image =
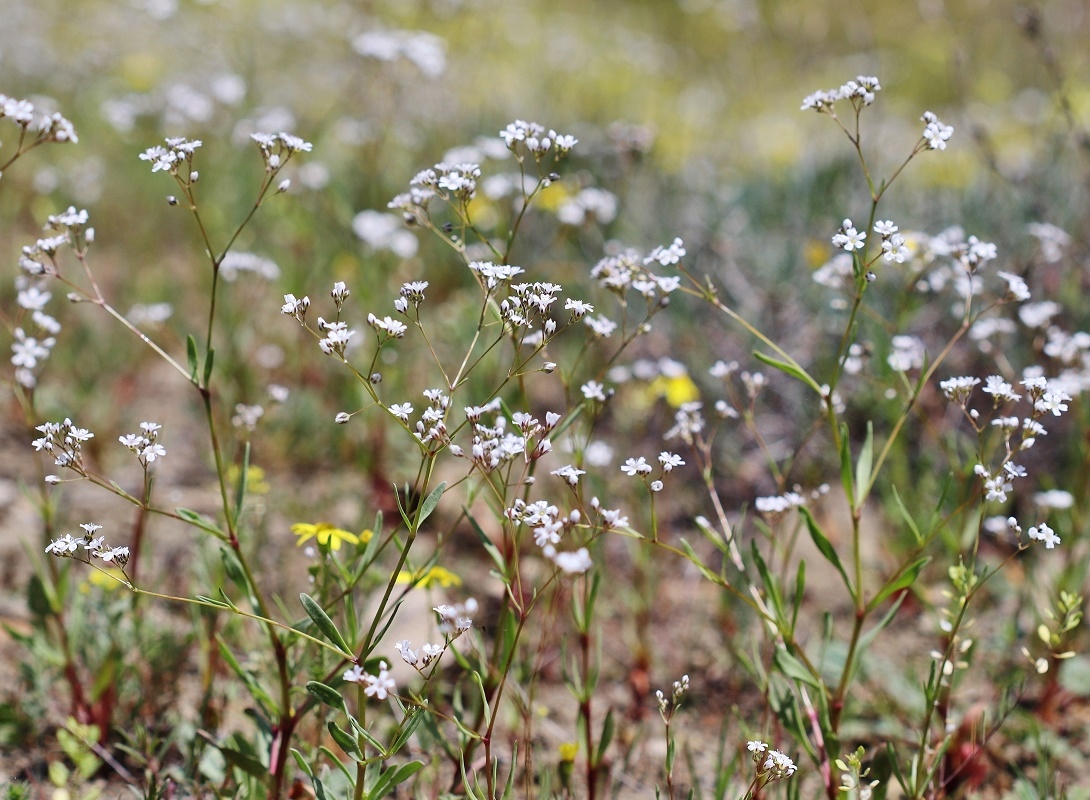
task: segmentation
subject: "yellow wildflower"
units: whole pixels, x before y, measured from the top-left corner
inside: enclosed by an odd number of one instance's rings
[[[334,527],[331,523],[324,522],[316,523],[299,523],[293,524],[291,530],[298,537],[297,546],[301,546],[312,538],[316,538],[319,545],[337,552],[341,547],[342,540],[356,545],[362,540],[359,536],[345,530]]]
[[[656,377],[649,386],[649,393],[656,397],[664,397],[671,407],[678,408],[684,404],[699,399],[699,389],[688,374],[667,377],[663,375]]]
[[[424,588],[435,585],[445,588],[462,585],[462,579],[454,573],[440,566],[434,566],[427,570],[419,573],[402,570],[398,575],[397,584],[412,584]]]

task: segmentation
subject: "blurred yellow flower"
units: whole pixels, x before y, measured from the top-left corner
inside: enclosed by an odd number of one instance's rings
[[[559,747],[559,757],[562,762],[570,762],[574,761],[578,752],[578,744],[574,742],[561,743]]]
[[[297,523],[292,525],[291,530],[298,537],[297,546],[301,546],[312,538],[316,538],[319,545],[337,552],[341,547],[342,540],[355,544],[360,543],[361,537],[345,530],[334,527],[331,523],[325,522],[317,523]],[[364,541],[370,538],[366,537]]]
[[[693,381],[687,374],[668,377],[661,375],[655,378],[651,383],[648,390],[653,397],[664,397],[670,406],[677,408],[684,404],[699,399],[699,389]]]
[[[426,588],[432,585],[437,585],[443,588],[448,588],[462,585],[462,581],[459,576],[440,566],[434,566],[421,573],[414,573],[407,571],[401,571],[398,576],[397,583],[402,584],[414,584],[419,587]]]
[[[247,470],[247,493],[251,495],[264,495],[269,493],[271,487],[269,483],[265,480],[266,476],[264,469],[258,466],[250,465]],[[240,469],[238,465],[231,465],[228,470],[228,480],[231,485],[237,485],[240,473]]]
[[[110,592],[128,583],[121,569],[110,567],[103,569],[97,569],[90,571],[85,580],[81,583],[80,588],[83,593],[88,593],[91,587],[94,586]]]

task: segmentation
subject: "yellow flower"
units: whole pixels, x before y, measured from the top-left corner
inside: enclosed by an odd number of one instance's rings
[[[107,591],[111,591],[127,584],[123,573],[120,569],[113,567],[108,567],[103,570],[97,569],[91,570],[88,574],[86,578],[81,584],[80,589],[85,594],[89,592],[91,586],[95,586]]]
[[[677,408],[686,403],[699,399],[699,389],[688,374],[669,377],[660,375],[653,380],[649,387],[649,393],[656,397],[664,397],[670,406]]]
[[[412,584],[424,588],[436,584],[443,588],[462,585],[462,581],[459,576],[440,566],[435,566],[421,573],[414,573],[407,571],[401,571],[398,576],[397,583],[402,584]]]
[[[559,745],[559,757],[562,762],[570,762],[574,761],[578,752],[578,744],[574,742],[567,742]]]
[[[264,495],[269,493],[271,487],[269,483],[265,480],[266,476],[264,469],[258,466],[250,465],[247,471],[247,493],[250,495]],[[237,465],[230,465],[228,469],[228,480],[231,486],[237,486],[241,468]]]
[[[355,534],[335,527],[330,523],[326,522],[300,523],[293,524],[291,530],[298,537],[297,546],[301,546],[311,538],[316,538],[318,543],[322,547],[336,551],[340,549],[342,540],[356,545],[362,539]]]

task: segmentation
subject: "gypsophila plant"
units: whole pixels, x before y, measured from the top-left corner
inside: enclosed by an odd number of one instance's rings
[[[801,104],[834,122],[857,158],[870,205],[837,211],[822,236],[831,258],[812,273],[811,290],[830,297],[830,318],[812,329],[813,350],[796,353],[734,303],[734,283],[720,283],[708,250],[671,235],[633,247],[611,240],[587,259],[585,243],[568,248],[569,227],[613,220],[621,200],[584,184],[578,138],[523,119],[415,174],[387,206],[407,226],[396,240],[383,211],[353,217],[354,235],[407,256],[395,275],[337,273],[321,290],[309,273],[292,273],[275,304],[252,308],[238,285],[282,280],[276,262],[241,247],[255,236],[268,203],[291,203],[293,169],[316,148],[292,133],[248,133],[257,158],[248,199],[234,220],[204,201],[204,186],[217,180],[216,142],[173,136],[137,156],[198,239],[191,269],[203,295],[176,323],[200,327],[175,339],[155,326],[162,314],[120,312],[91,257],[91,212],[73,207],[46,220],[46,236],[23,248],[12,314],[11,382],[40,457],[45,562],[37,572],[50,632],[78,723],[94,722],[94,753],[107,752],[128,711],[110,691],[107,664],[122,660],[122,643],[140,653],[158,605],[185,607],[201,697],[189,719],[125,752],[164,785],[153,764],[166,752],[194,796],[381,798],[395,794],[484,798],[614,795],[640,765],[646,715],[665,725],[664,761],[644,770],[671,798],[707,789],[749,800],[775,792],[871,797],[870,762],[847,741],[877,729],[900,791],[914,799],[954,792],[983,748],[966,739],[966,684],[1000,658],[983,620],[1002,571],[1018,558],[1032,566],[1079,542],[1070,495],[1047,464],[1083,392],[1081,346],[1050,322],[1060,309],[1030,302],[1039,284],[1015,263],[991,273],[1000,248],[954,226],[931,236],[884,217],[885,194],[916,158],[941,158],[955,132],[931,112],[883,179],[864,123],[883,88],[876,77],[862,76]],[[193,414],[171,405],[111,428],[49,393],[45,362],[70,345],[46,307],[63,292],[78,312],[98,312],[166,368],[153,379],[187,391]],[[307,388],[288,386],[287,368],[255,396],[256,364],[234,386],[215,356],[245,336],[299,350],[300,385],[329,374],[348,384],[341,409],[311,422],[341,453],[376,448],[378,465],[330,455],[327,474],[266,470],[278,454],[290,466],[293,443],[277,442],[275,424]],[[703,774],[677,717],[687,697],[711,714],[720,698],[710,664],[727,661],[750,698],[728,713],[715,774]],[[1039,627],[1026,678],[1055,673],[1075,652],[1083,597],[1059,588]],[[86,611],[110,610],[111,650],[88,676],[72,641]],[[195,450],[211,491],[191,508],[161,484],[184,450]],[[83,503],[86,486],[114,505],[69,528],[57,527],[55,492]],[[991,344],[1016,330],[1016,316],[1054,362],[1015,366],[1020,354]],[[71,588],[81,568],[122,601],[84,602]],[[694,643],[671,616],[680,605],[716,623]],[[680,660],[688,669],[666,695],[649,677]],[[418,232],[442,243],[442,264],[415,258]],[[61,117],[40,127],[39,141],[76,141]],[[895,649],[921,614],[934,622],[905,653]],[[679,570],[682,599],[658,593],[662,573]],[[0,105],[28,136],[30,112],[0,96]],[[769,419],[778,398],[802,422],[797,430]],[[663,350],[689,324],[703,347]],[[531,231],[552,237],[555,254],[520,245]],[[998,711],[981,735],[992,736],[1014,704],[989,697]],[[131,536],[123,541],[116,507],[132,513]],[[156,574],[153,552],[169,547],[170,568]],[[178,576],[182,542],[194,576]],[[283,355],[263,350],[262,363],[284,364]],[[731,349],[740,331],[753,356]],[[744,785],[732,787],[746,752]],[[896,722],[868,727],[883,712]]]

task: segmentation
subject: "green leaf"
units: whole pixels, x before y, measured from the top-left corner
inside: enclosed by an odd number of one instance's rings
[[[203,385],[206,389],[208,387],[213,368],[214,360],[214,350],[210,347],[206,355],[203,378]]]
[[[799,511],[805,522],[812,540],[822,555],[830,564],[834,566],[841,576],[845,585],[854,602],[855,592],[852,583],[835,549],[823,532],[808,508],[799,505]]]
[[[246,493],[250,460],[250,443],[248,439],[244,444],[243,453],[243,458],[236,491],[236,500],[233,517],[236,527],[241,515],[244,501]]]
[[[343,712],[347,713],[344,700],[341,694],[333,688],[319,681],[309,681],[306,685],[307,691],[321,702],[326,705]]]
[[[313,781],[315,776],[310,766],[299,751],[292,747],[289,751],[299,768],[307,777]]]
[[[375,784],[367,794],[368,800],[377,800],[388,795],[394,788],[403,783],[423,768],[424,764],[418,761],[413,761],[403,765],[390,768],[382,772]]]
[[[374,749],[379,753],[382,758],[386,758],[390,755],[385,748],[368,730],[364,728],[354,716],[349,716],[348,718],[352,728],[361,737]]]
[[[196,339],[191,334],[187,336],[187,355],[190,374],[190,379],[193,383],[197,383],[198,357]]]
[[[914,535],[918,545],[922,545],[924,540],[922,535],[918,527],[899,494],[895,485],[891,487],[895,501],[901,513],[902,518]]]
[[[505,573],[506,564],[500,551],[483,530],[470,513],[469,510],[463,507],[463,511],[479,541],[493,561],[501,575]]]
[[[607,713],[603,726],[594,763],[596,766],[602,764],[607,750],[612,740],[614,732],[614,724],[613,711],[611,708]]]
[[[232,766],[241,770],[247,774],[259,779],[263,779],[267,777],[268,773],[268,769],[259,759],[235,749],[223,746],[216,745],[217,749],[221,752],[227,762]]]
[[[333,622],[324,610],[315,600],[305,593],[300,593],[300,601],[309,617],[323,634],[348,658],[352,657],[351,651]]]
[[[781,645],[776,648],[773,661],[774,665],[783,675],[816,688],[821,688],[821,681],[817,678],[806,668],[804,664],[789,653],[786,648]]]
[[[854,481],[852,471],[851,454],[847,425],[841,425],[840,432],[840,446],[839,450],[841,481],[851,508],[854,512],[856,505],[854,490]]]
[[[238,661],[229,647],[223,639],[217,636],[217,641],[220,653],[224,660],[239,678],[250,694],[258,703],[262,704],[267,708],[274,708],[275,704],[267,691],[262,687],[253,674],[244,669]]]
[[[793,610],[791,621],[791,633],[793,638],[797,625],[798,616],[804,601],[805,596],[806,574],[806,563],[805,559],[800,559],[797,569],[795,591],[792,604]]]
[[[189,509],[179,507],[175,509],[176,512],[181,519],[201,529],[222,539],[227,539],[227,535],[211,520],[196,512]]]
[[[389,747],[390,753],[396,753],[401,749],[427,716],[427,711],[416,707],[410,706]]]
[[[758,351],[754,351],[754,355],[758,360],[767,365],[779,370],[803,383],[820,395],[822,394],[821,388],[813,378],[807,373],[794,360],[786,361]]]
[[[873,427],[872,422],[868,420],[866,437],[858,458],[856,469],[855,490],[855,500],[856,506],[862,505],[868,496],[871,486],[871,472],[873,464]]]
[[[447,486],[445,481],[439,484],[425,499],[421,505],[417,519],[417,530],[421,526],[426,519],[432,514]]]
[[[781,625],[785,617],[782,598],[777,584],[760,553],[754,540],[751,549],[751,554],[765,588],[767,596],[776,615],[776,624]]]
[[[195,598],[199,602],[227,610],[235,610],[235,606],[230,603],[203,595],[196,595]]]
[[[339,727],[335,721],[331,720],[327,722],[327,729],[338,746],[348,755],[356,761],[362,761],[363,757],[355,738],[346,731]]]
[[[910,587],[916,580],[923,567],[930,561],[930,557],[921,557],[904,567],[896,577],[883,586],[867,606],[868,613],[876,608],[890,596],[900,590]]]
[[[701,573],[705,578],[714,583],[719,584],[723,583],[722,577],[713,571],[704,564],[690,543],[685,539],[681,537],[680,542],[681,546],[689,560]]]

